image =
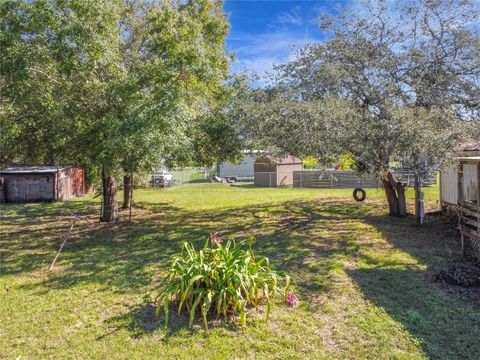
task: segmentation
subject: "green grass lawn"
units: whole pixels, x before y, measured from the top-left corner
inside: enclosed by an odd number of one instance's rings
[[[53,271],[47,271],[70,221],[64,210],[77,212],[94,221],[98,219],[99,201],[89,196],[64,203],[11,205],[1,205],[0,276],[0,358],[11,359],[68,358],[73,359],[224,358],[363,359],[399,358],[474,359],[480,355],[480,308],[473,302],[430,280],[434,270],[458,256],[460,249],[455,227],[436,216],[427,217],[427,225],[418,227],[413,218],[397,219],[389,218],[381,190],[368,190],[365,203],[354,203],[350,190],[323,190],[256,188],[250,185],[194,184],[167,190],[139,190],[134,194],[138,207],[133,211],[132,224],[125,222],[129,212],[121,212],[122,220],[112,227],[101,224],[79,225],[64,249]],[[209,332],[202,329],[200,318],[192,330],[187,329],[187,315],[173,315],[171,327],[164,329],[162,320],[154,319],[151,299],[173,256],[181,250],[181,241],[191,241],[200,247],[211,230],[241,237],[253,233],[257,238],[255,252],[270,258],[275,269],[289,272],[301,302],[296,309],[289,308],[280,301],[272,308],[270,322],[263,323],[262,309],[250,311],[246,331],[230,323],[212,321]],[[426,197],[434,207],[438,188],[426,190]]]

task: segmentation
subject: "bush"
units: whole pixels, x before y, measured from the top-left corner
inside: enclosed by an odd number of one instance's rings
[[[318,161],[318,160],[311,156],[309,156],[302,161],[303,166],[310,170],[314,168],[317,165]]]
[[[246,308],[252,306],[257,307],[262,300],[266,300],[266,320],[268,320],[272,298],[276,293],[285,297],[290,283],[290,278],[283,273],[274,271],[270,268],[268,259],[264,257],[256,257],[251,247],[254,237],[236,243],[231,237],[224,246],[220,237],[215,234],[211,234],[210,240],[207,240],[203,248],[197,252],[192,244],[184,243],[182,254],[173,260],[168,276],[157,299],[157,317],[163,307],[165,314],[165,325],[168,326],[169,304],[174,303],[179,313],[184,309],[190,314],[189,327],[192,327],[198,307],[202,315],[205,328],[208,329],[207,317],[213,315],[218,319],[221,315],[225,318],[240,316],[242,328],[246,327]],[[280,282],[284,283],[284,288],[279,287]]]
[[[340,157],[338,161],[340,169],[344,171],[352,170],[354,168],[355,162],[351,153],[346,153]]]

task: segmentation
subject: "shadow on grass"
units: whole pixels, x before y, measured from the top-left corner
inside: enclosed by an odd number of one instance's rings
[[[377,216],[366,216],[363,221],[375,227],[389,245],[412,256],[418,264],[405,264],[393,257],[387,260],[380,258],[374,258],[364,255],[362,260],[367,264],[367,268],[347,270],[347,273],[358,286],[366,299],[375,305],[382,308],[395,320],[404,326],[419,343],[428,356],[435,359],[476,359],[480,353],[480,326],[480,309],[473,301],[446,293],[432,281],[433,273],[450,261],[458,259],[460,248],[458,237],[455,227],[436,216],[429,215],[425,225],[418,226],[413,217],[402,219]]]
[[[70,211],[80,214],[87,214],[98,209],[99,212],[100,205],[99,201],[94,201],[89,199],[76,198],[70,201],[52,202],[18,203],[6,203],[0,204],[0,212],[5,215],[6,218],[13,214],[20,217],[28,218],[28,221],[33,221],[36,217],[57,216]]]
[[[68,242],[61,255],[58,264],[61,270],[51,272],[39,282],[22,286],[29,288],[65,289],[84,284],[96,284],[100,287],[118,292],[126,292],[144,287],[161,277],[167,268],[172,256],[179,253],[183,241],[191,242],[198,248],[202,246],[210,231],[221,231],[225,236],[236,235],[239,239],[253,233],[258,240],[255,246],[258,253],[271,259],[276,269],[301,272],[307,270],[305,259],[326,259],[336,252],[348,251],[350,228],[341,222],[341,218],[359,212],[361,207],[352,208],[346,205],[330,203],[320,205],[310,202],[297,202],[293,201],[273,206],[240,207],[231,209],[200,211],[188,211],[165,204],[141,204],[146,209],[143,214],[134,216],[132,225],[122,223],[112,226],[96,225],[92,227],[79,228]],[[6,241],[6,249],[0,267],[3,274],[20,274],[47,268],[55,253],[69,224],[65,222],[61,230],[55,232],[53,238],[45,242],[44,234],[52,229],[47,227],[36,234],[34,239],[29,238],[19,230],[10,234],[12,240]],[[315,234],[319,223],[326,223],[335,228],[336,238]],[[326,272],[334,265],[327,260],[320,265],[316,264],[311,268],[312,276],[322,270]]]
[[[460,242],[458,233],[455,225],[450,222],[443,219],[441,215],[427,214],[425,225],[417,225],[413,215],[402,219],[386,216],[365,216],[362,221],[372,226],[383,235],[385,241],[395,248],[402,250],[411,255],[420,262],[430,266],[442,264],[446,261],[451,261],[457,259],[460,254]]]
[[[210,183],[210,180],[208,179],[202,178],[198,178],[200,179],[193,179],[186,181],[185,180],[185,184],[189,184],[189,183],[193,184],[206,183]]]
[[[100,340],[115,333],[120,330],[125,329],[130,333],[133,338],[139,338],[146,335],[151,334],[158,329],[162,328],[165,324],[164,319],[160,318],[157,318],[155,314],[156,308],[153,303],[145,301],[144,302],[129,307],[127,311],[117,316],[109,318],[106,322],[110,330],[106,333],[96,338]]]
[[[391,318],[402,324],[419,343],[427,355],[433,359],[477,359],[480,352],[480,326],[480,312],[478,308],[467,302],[444,296],[432,285],[425,282],[425,271],[408,268],[400,270],[380,267],[370,269],[362,269],[347,271],[348,274],[360,288],[366,299],[375,305],[384,309]]]
[[[71,213],[79,214],[83,220],[78,223],[84,224],[86,219],[97,220],[91,217],[97,214],[98,203],[88,200],[76,201],[49,203],[9,204],[1,204],[0,209],[0,228],[1,232],[0,241],[0,274],[5,275],[26,273],[40,269],[42,266],[46,268],[49,256],[51,261],[72,221]]]
[[[260,186],[256,185],[255,184],[250,182],[246,183],[237,182],[229,185],[232,186],[232,187],[240,189],[260,189],[265,188],[264,186]]]
[[[81,285],[93,285],[108,292],[131,293],[144,293],[164,275],[173,256],[179,253],[183,241],[190,241],[199,249],[210,231],[220,231],[226,236],[235,234],[240,239],[252,233],[258,239],[254,247],[258,254],[270,258],[274,269],[287,271],[295,281],[295,285],[305,302],[313,302],[317,295],[328,292],[336,286],[336,273],[344,271],[343,264],[351,260],[364,263],[365,267],[346,271],[370,302],[382,308],[419,340],[426,353],[433,358],[452,357],[456,353],[465,358],[479,352],[479,328],[471,324],[480,322],[479,310],[467,301],[461,301],[442,293],[429,279],[431,268],[458,254],[460,249],[453,229],[434,218],[424,227],[415,226],[413,218],[396,219],[383,216],[384,208],[376,203],[348,203],[341,199],[287,201],[282,203],[209,210],[188,210],[165,204],[143,202],[134,214],[132,225],[122,223],[112,226],[96,226],[79,230],[65,248],[59,260],[59,269],[37,282],[20,285],[39,293],[52,290],[69,289]],[[47,265],[53,257],[58,246],[61,232],[54,232],[53,240],[44,240],[49,228],[43,228],[33,238],[27,234],[31,229],[16,226],[2,242],[0,273],[5,274],[26,274]],[[135,338],[151,334],[164,324],[155,318],[152,304],[141,303],[132,306],[123,313],[106,320],[114,330],[125,329]],[[5,220],[14,225],[19,218],[42,217],[42,221],[54,221],[60,209],[52,205],[43,208],[19,209]],[[397,251],[409,254],[422,265],[428,265],[427,270],[419,270],[390,255],[385,258],[370,256],[377,251]],[[69,202],[71,209],[95,216],[97,203]],[[169,334],[185,331],[188,322],[185,316],[173,320],[173,310]],[[370,239],[371,232],[379,232],[384,241]],[[251,188],[252,184],[245,184],[246,188]]]
[[[165,326],[165,314],[162,307],[158,317],[156,315],[156,307],[154,303],[148,300],[144,299],[144,301],[129,307],[128,310],[119,315],[112,317],[105,321],[110,331],[96,338],[99,340],[109,336],[125,328],[133,338],[141,338],[145,336],[151,336],[155,334],[157,330],[163,329],[163,341],[168,342],[169,338],[177,335],[180,333],[192,333],[198,329],[203,329],[203,321],[197,317],[192,328],[189,328],[189,316],[184,309],[180,314],[171,303],[169,307],[169,317],[167,326]],[[209,320],[209,330],[220,327],[232,331],[236,331],[240,329],[240,325],[237,325],[230,321],[225,321],[221,319]]]

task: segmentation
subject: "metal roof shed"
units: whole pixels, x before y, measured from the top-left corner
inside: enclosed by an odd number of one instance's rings
[[[301,171],[303,167],[301,160],[293,156],[288,156],[277,158],[270,156],[264,156],[256,159],[254,166],[254,184],[258,186],[265,186],[276,187],[289,185],[293,185],[293,171]]]
[[[0,202],[27,202],[50,201],[65,200],[85,193],[84,173],[82,169],[70,166],[13,166],[0,169]]]

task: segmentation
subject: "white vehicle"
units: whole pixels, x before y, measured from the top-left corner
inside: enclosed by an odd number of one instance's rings
[[[169,185],[173,184],[174,180],[173,179],[173,175],[171,174],[167,171],[160,171],[153,174],[152,179],[153,186],[164,186],[168,184]]]
[[[163,171],[156,173],[154,176],[160,179],[163,179],[164,181],[168,181],[173,179],[173,175],[171,174],[167,171]]]

